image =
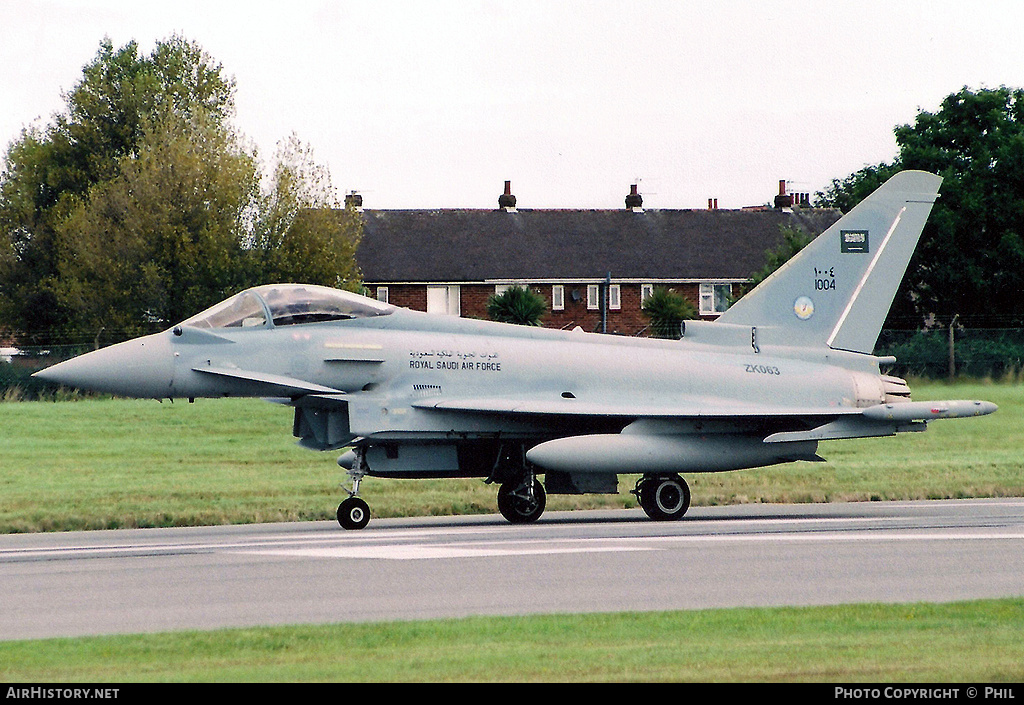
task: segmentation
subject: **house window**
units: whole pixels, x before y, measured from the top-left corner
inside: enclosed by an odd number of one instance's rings
[[[461,316],[460,291],[460,285],[443,285],[441,286],[427,286],[427,313],[457,316]]]
[[[641,284],[641,307],[646,300],[646,299],[653,295],[654,289],[654,284]]]
[[[514,285],[508,284],[498,284],[494,286],[495,291],[495,295],[499,296],[503,294]]]
[[[595,310],[600,308],[600,286],[596,284],[587,285],[587,308],[590,310]]]
[[[552,310],[557,311],[564,310],[565,306],[564,297],[564,285],[552,285]]]
[[[608,305],[611,310],[621,310],[621,294],[620,285],[613,284],[609,286],[609,301]]]
[[[722,313],[729,307],[729,298],[731,295],[731,284],[700,284],[699,293],[699,313],[702,315],[717,315]]]
[[[376,290],[376,297],[378,301],[385,303],[389,303],[389,290],[387,286],[379,286]]]

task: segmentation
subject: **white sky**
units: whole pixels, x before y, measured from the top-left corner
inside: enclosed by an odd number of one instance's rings
[[[328,166],[338,192],[361,191],[367,208],[493,208],[507,178],[522,208],[618,208],[637,181],[649,208],[703,208],[713,196],[724,209],[766,203],[776,194],[779,179],[791,180],[791,190],[813,192],[863,167],[895,157],[894,126],[913,122],[919,109],[934,111],[945,96],[964,87],[1024,86],[1024,56],[1021,52],[1024,1],[733,0],[704,1],[432,0],[282,1],[0,0],[0,143],[9,144],[28,123],[48,121],[107,35],[117,48],[135,39],[144,53],[176,32],[197,43],[237,79],[237,128],[256,143],[268,162],[277,142],[293,132],[313,147],[317,161]]]

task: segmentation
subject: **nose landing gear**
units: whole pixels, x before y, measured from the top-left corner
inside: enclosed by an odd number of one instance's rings
[[[369,523],[370,513],[369,508],[366,502],[357,496],[361,479],[366,473],[364,458],[365,449],[358,448],[354,450],[355,460],[347,471],[352,480],[352,490],[346,489],[350,496],[341,502],[337,510],[337,520],[342,527],[349,530],[356,530],[364,528]]]

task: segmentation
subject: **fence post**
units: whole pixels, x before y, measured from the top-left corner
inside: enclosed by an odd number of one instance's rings
[[[949,377],[952,381],[955,377],[956,371],[955,354],[954,331],[954,327],[958,318],[958,314],[955,314],[949,326]]]

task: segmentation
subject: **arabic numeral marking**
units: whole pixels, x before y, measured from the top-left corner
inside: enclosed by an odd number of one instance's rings
[[[814,287],[816,291],[836,290],[834,267],[830,267],[826,269],[819,269],[814,266]]]
[[[773,375],[781,375],[781,372],[778,367],[755,364],[746,364],[745,369],[747,373],[751,373]]]

